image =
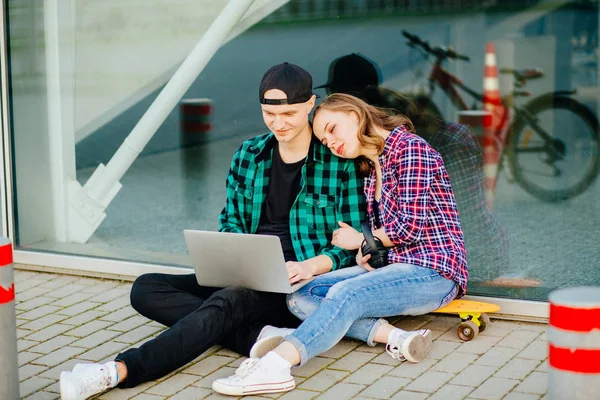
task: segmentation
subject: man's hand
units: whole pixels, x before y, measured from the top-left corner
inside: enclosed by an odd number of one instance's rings
[[[332,237],[331,243],[336,246],[340,247],[347,250],[355,250],[359,248],[364,238],[362,234],[355,229],[349,225],[341,221],[338,221],[340,228],[334,231]]]
[[[365,256],[362,255],[362,252],[360,248],[359,250],[356,259],[357,265],[364,269],[368,271],[374,271],[375,269],[370,266],[367,261],[371,258],[371,257],[370,253]]]
[[[314,276],[314,268],[308,259],[307,261],[301,262],[290,261],[286,262],[286,266],[290,283],[293,284],[300,281],[304,279],[308,279]]]

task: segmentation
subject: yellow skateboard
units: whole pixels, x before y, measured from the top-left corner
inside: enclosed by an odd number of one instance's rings
[[[466,300],[454,300],[449,304],[432,312],[439,313],[458,314],[462,322],[458,328],[458,336],[465,341],[469,341],[476,337],[479,332],[483,332],[490,323],[490,319],[486,313],[491,313],[499,311],[501,307],[495,304]]]

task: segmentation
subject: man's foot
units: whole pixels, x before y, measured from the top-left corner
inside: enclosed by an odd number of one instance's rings
[[[392,358],[400,361],[419,362],[426,358],[430,351],[432,346],[432,332],[427,329],[422,329],[417,331],[407,332],[395,331],[391,334],[386,347],[386,351]]]
[[[252,358],[245,360],[235,372],[235,374],[229,377],[215,380],[212,385],[213,390],[219,393],[227,395],[236,396],[254,395],[268,393],[286,392],[295,388],[295,381],[290,372],[291,368],[291,364],[274,352],[269,352],[266,356],[260,359]]]
[[[295,329],[287,328],[278,328],[267,324],[261,331],[255,343],[251,348],[249,356],[251,358],[261,358],[267,354],[270,351],[274,350],[281,342],[284,337],[293,333]]]
[[[62,371],[60,375],[60,392],[62,400],[83,400],[102,392],[117,385],[117,372],[115,362],[108,362],[105,364],[77,364],[72,371]]]

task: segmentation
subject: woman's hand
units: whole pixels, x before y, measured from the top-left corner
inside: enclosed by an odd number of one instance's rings
[[[359,248],[364,238],[362,234],[355,229],[349,225],[341,221],[338,221],[340,228],[334,231],[332,237],[331,243],[336,246],[340,247],[347,250],[355,250]]]
[[[286,262],[286,266],[288,273],[288,277],[291,284],[298,282],[304,279],[308,279],[314,276],[314,268],[308,259],[307,261],[301,262],[290,261]]]
[[[371,257],[370,253],[365,256],[362,255],[362,251],[363,250],[359,249],[356,259],[357,265],[366,270],[370,272],[376,270],[370,266],[367,261],[371,258]]]

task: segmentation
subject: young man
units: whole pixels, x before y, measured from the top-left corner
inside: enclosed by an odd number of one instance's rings
[[[227,180],[227,200],[220,217],[220,231],[276,235],[280,238],[291,283],[353,264],[355,254],[331,245],[331,236],[341,220],[358,227],[364,215],[364,196],[362,190],[362,180],[358,178],[353,162],[336,157],[313,136],[308,117],[315,104],[310,74],[295,64],[284,63],[273,67],[264,74],[259,87],[259,96],[264,121],[271,132],[244,142],[234,156]],[[294,326],[300,323],[288,311],[284,294],[260,292],[238,287],[214,288],[198,286],[194,275],[145,274],[136,279],[131,291],[131,304],[141,314],[170,328],[138,348],[132,348],[118,355],[115,360],[102,364],[78,364],[70,371],[62,371],[60,379],[61,398],[65,400],[84,399],[115,386],[127,388],[162,377],[191,361],[215,344],[219,344],[246,356],[265,325]]]

